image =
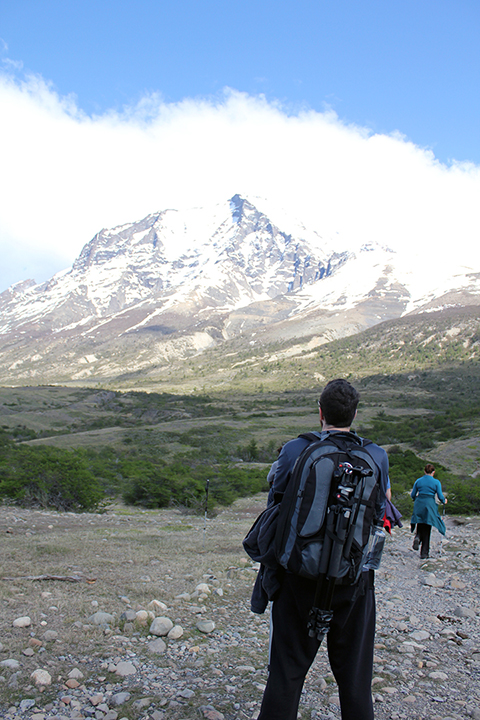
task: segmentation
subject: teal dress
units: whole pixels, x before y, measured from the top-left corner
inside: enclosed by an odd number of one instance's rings
[[[445,535],[446,531],[445,525],[441,516],[439,515],[435,498],[435,494],[443,504],[445,501],[440,482],[431,475],[425,475],[415,481],[411,496],[414,501],[414,508],[411,523],[412,526],[419,524],[425,524],[436,527],[441,534]]]

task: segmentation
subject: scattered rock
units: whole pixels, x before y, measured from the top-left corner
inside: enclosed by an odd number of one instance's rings
[[[16,659],[10,658],[2,661],[0,661],[0,667],[2,667],[10,669],[16,669],[20,667],[20,663]]]
[[[433,573],[426,575],[423,580],[423,583],[428,586],[436,588],[440,588],[445,586],[445,581],[442,579],[436,577],[434,573]]]
[[[65,686],[70,689],[75,689],[79,687],[80,683],[77,679],[73,678],[69,678],[65,683]]]
[[[212,632],[215,628],[215,623],[212,621],[208,620],[204,620],[202,619],[197,622],[196,626],[199,631],[207,634]]]
[[[43,669],[36,669],[30,676],[34,681],[37,686],[49,686],[52,682],[52,678],[50,674],[47,670]]]
[[[167,636],[170,639],[178,639],[182,637],[184,633],[184,632],[183,628],[179,625],[174,625],[168,633]]]
[[[150,633],[157,636],[166,636],[173,627],[173,622],[169,618],[165,617],[156,617],[153,621],[150,627]]]
[[[106,612],[98,611],[88,618],[88,621],[96,625],[102,626],[103,625],[108,625],[113,624],[115,619],[113,615]]]
[[[34,699],[25,699],[20,702],[20,703],[19,707],[21,712],[23,713],[30,709],[34,707],[36,703]]]
[[[57,593],[38,596],[38,605],[33,609],[22,600],[16,612],[29,610],[39,633],[7,630],[1,638],[0,688],[15,698],[15,705],[0,701],[0,718],[10,720],[123,720],[128,716],[162,720],[197,716],[205,720],[254,720],[258,715],[265,682],[269,629],[269,609],[263,617],[249,613],[249,598],[256,572],[253,562],[240,558],[220,571],[217,565],[198,577],[183,575],[183,585],[196,591],[179,593],[178,577],[170,589],[168,571],[154,578],[170,609],[159,600],[144,600],[145,586],[140,586],[138,594],[112,596],[108,614],[97,610],[106,603],[104,596],[88,603],[98,611],[88,619],[68,617],[69,627],[65,628],[63,606]],[[437,720],[458,720],[469,717],[479,720],[480,627],[476,621],[480,606],[476,591],[480,583],[480,523],[464,524],[450,551],[446,542],[440,547],[433,534],[431,559],[422,564],[412,551],[408,528],[388,537],[382,565],[375,575],[378,613],[373,686],[376,720],[404,720],[427,717]],[[300,709],[303,720],[331,720],[339,715],[339,701],[324,642],[305,682]],[[104,633],[99,633],[91,625],[101,626]],[[234,515],[233,529],[241,518]],[[455,527],[447,531],[455,536]]]
[[[466,618],[476,618],[476,613],[473,609],[466,607],[457,607],[454,609],[454,613],[457,617]]]
[[[31,621],[30,617],[26,616],[21,617],[17,618],[13,621],[13,626],[19,628],[23,628],[31,626]]]
[[[151,620],[151,619],[148,612],[144,610],[140,610],[135,613],[135,618],[134,618],[137,624],[142,627],[146,627],[147,625]]]
[[[213,706],[208,705],[206,706],[201,706],[200,710],[203,716],[207,720],[224,720],[224,715],[220,712],[216,710]]]
[[[147,609],[151,611],[156,615],[159,613],[164,613],[168,609],[166,604],[162,602],[155,599],[154,599],[147,605]]]
[[[165,643],[161,638],[157,638],[157,639],[149,642],[148,645],[148,649],[153,653],[163,653],[166,651],[167,647]]]
[[[117,707],[125,703],[129,700],[131,696],[129,692],[123,691],[125,692],[120,692],[112,695],[109,701],[109,704],[114,707]]]
[[[125,677],[127,676],[136,674],[137,671],[135,667],[132,662],[126,661],[122,661],[117,664],[115,671],[115,674],[121,677]]]
[[[444,681],[448,679],[448,675],[446,673],[438,671],[434,671],[430,673],[429,672],[429,677],[436,680],[440,680]]]

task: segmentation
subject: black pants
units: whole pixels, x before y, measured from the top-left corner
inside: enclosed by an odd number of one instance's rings
[[[273,602],[272,613],[273,628],[271,642],[270,670],[258,720],[296,720],[299,702],[306,674],[314,660],[320,644],[316,638],[309,637],[307,628],[308,616],[314,600],[316,582],[291,574],[286,574],[277,600]],[[373,571],[363,574],[361,592],[356,592],[357,588],[349,586],[337,586],[332,606],[333,617],[327,639],[328,654],[331,668],[338,685],[342,720],[374,720],[371,690],[375,620],[375,602],[373,582]]]
[[[420,558],[429,558],[430,542],[430,538],[432,526],[428,524],[422,523],[418,523],[416,527],[416,537],[418,538],[420,545]]]

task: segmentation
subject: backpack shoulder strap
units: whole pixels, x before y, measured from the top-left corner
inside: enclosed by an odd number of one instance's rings
[[[297,437],[308,440],[310,442],[317,442],[323,440],[333,440],[336,438],[343,442],[348,441],[352,444],[361,446],[362,447],[372,444],[371,440],[362,437],[358,435],[353,431],[333,431],[328,430],[319,432],[317,431],[302,433]]]
[[[322,434],[322,439],[327,439],[333,444],[343,450],[347,444],[347,446],[363,446],[363,439],[355,433],[350,431],[349,432],[341,431],[327,431]]]
[[[306,432],[308,433],[303,433],[298,436],[298,438],[306,439],[310,442],[315,442],[320,440],[323,439],[320,432]]]

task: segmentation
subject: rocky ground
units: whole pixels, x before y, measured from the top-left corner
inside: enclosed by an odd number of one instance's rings
[[[269,615],[256,616],[249,611],[249,596],[257,570],[242,551],[241,540],[265,501],[263,496],[236,503],[212,519],[186,517],[173,510],[150,513],[111,512],[100,516],[78,516],[0,508],[0,531],[3,543],[0,588],[0,717],[6,720],[111,720],[256,719],[266,678]],[[478,595],[480,546],[480,518],[447,519],[447,539],[433,531],[431,559],[421,562],[413,548],[409,528],[396,529],[388,542],[376,581],[378,614],[373,691],[377,720],[480,718],[480,603]],[[340,718],[336,688],[323,646],[308,676],[300,707],[300,717],[321,720]]]

